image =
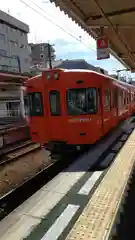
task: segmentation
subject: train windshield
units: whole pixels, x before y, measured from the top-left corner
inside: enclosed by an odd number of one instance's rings
[[[90,88],[84,89],[85,88],[81,89],[69,89],[67,92],[67,103],[68,115],[79,115],[92,114],[96,113],[97,109],[97,98],[96,89],[94,88]]]
[[[41,93],[37,92],[32,92],[34,93],[29,93],[28,96],[29,114],[31,116],[43,116],[43,108],[42,101],[42,97]]]

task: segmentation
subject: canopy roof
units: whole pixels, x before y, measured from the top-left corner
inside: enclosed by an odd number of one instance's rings
[[[89,34],[95,39],[96,39],[102,35],[107,36],[110,41],[110,49],[111,53],[127,68],[132,70],[131,71],[135,72],[135,0],[130,0],[126,1],[120,0],[51,0],[51,2],[55,2],[56,6],[59,6],[61,10],[65,12],[71,18]]]

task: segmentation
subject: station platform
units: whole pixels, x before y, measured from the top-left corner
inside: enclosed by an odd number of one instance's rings
[[[131,177],[135,161],[135,130],[132,131],[131,124],[124,124],[111,135],[111,137],[109,136],[93,148],[86,154],[78,159],[66,169],[41,188],[33,195],[0,222],[0,240],[19,240],[23,239],[32,240],[48,240],[65,239],[70,240],[95,239],[99,240],[108,239],[116,232],[114,230],[117,219],[124,197],[126,197],[126,193],[130,177]],[[104,161],[101,164],[103,168],[95,170],[91,170],[93,165],[105,151],[107,152]],[[119,136],[120,138],[117,144],[112,145]],[[106,167],[108,160],[112,162],[110,166]],[[107,151],[108,147],[109,145],[111,150]],[[125,134],[120,137],[122,132]]]

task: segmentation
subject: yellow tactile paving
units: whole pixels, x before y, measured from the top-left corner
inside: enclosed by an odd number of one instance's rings
[[[78,219],[73,228],[69,234],[66,239],[69,240],[84,240],[82,239],[88,240],[94,239],[99,240],[108,239],[109,234],[116,216],[119,206],[121,200],[128,180],[135,161],[135,129],[117,156],[114,162],[102,181],[96,190],[94,194],[81,215]]]

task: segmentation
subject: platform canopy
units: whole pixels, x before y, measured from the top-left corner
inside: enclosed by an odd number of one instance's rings
[[[127,68],[134,72],[135,72],[135,0],[129,0],[125,1],[121,0],[51,0],[51,2],[54,2],[56,6],[59,6],[61,10],[65,12],[71,18],[89,34],[95,39],[103,35],[107,37],[110,41],[110,53],[114,56]]]

